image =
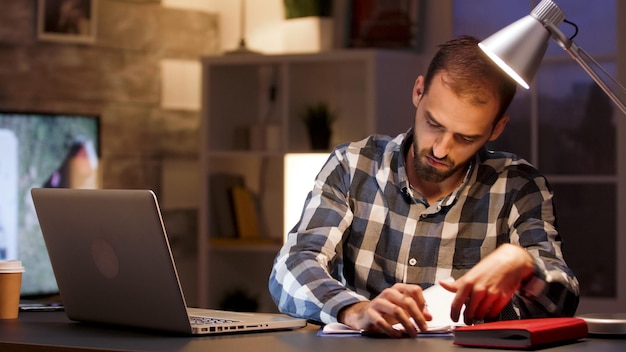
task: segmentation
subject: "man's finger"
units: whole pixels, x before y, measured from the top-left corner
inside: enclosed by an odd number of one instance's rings
[[[466,302],[470,296],[472,289],[469,285],[464,285],[458,288],[455,296],[452,302],[451,307],[451,312],[450,316],[454,322],[459,320],[460,312],[463,306]]]

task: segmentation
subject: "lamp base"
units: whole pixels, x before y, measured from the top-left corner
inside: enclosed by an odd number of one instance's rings
[[[586,321],[588,326],[588,330],[590,334],[607,335],[622,335],[626,336],[626,313],[592,313],[576,316]]]
[[[234,54],[239,55],[243,54],[247,55],[252,54],[256,55],[260,55],[260,53],[249,49],[247,47],[244,39],[242,38],[240,41],[239,47],[237,49],[229,51],[227,51],[223,54],[229,55],[233,55]]]

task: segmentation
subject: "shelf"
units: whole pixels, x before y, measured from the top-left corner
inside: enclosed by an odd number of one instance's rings
[[[209,245],[211,250],[226,250],[249,251],[272,251],[277,253],[282,244],[281,239],[257,238],[244,239],[240,238],[209,238]]]
[[[282,151],[274,151],[252,150],[213,150],[206,153],[206,156],[210,158],[227,158],[248,157],[282,157],[285,153]]]

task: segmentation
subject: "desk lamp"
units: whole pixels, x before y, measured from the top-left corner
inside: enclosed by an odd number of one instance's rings
[[[576,27],[576,25],[566,20],[564,12],[550,0],[542,0],[532,11],[529,15],[520,19],[497,32],[480,43],[479,47],[499,66],[521,86],[528,89],[529,85],[536,73],[547,48],[550,36],[578,62],[619,108],[626,115],[626,89],[609,74],[589,55],[581,48],[563,34],[557,27],[563,21]],[[587,321],[590,333],[609,335],[626,335],[626,314],[620,313],[593,313],[579,316]]]
[[[524,88],[528,88],[540,65],[551,37],[576,61],[580,64],[583,68],[605,92],[624,114],[626,114],[626,89],[608,73],[589,55],[570,38],[566,37],[557,27],[563,21],[576,26],[565,19],[565,13],[554,3],[550,0],[543,0],[532,10],[531,14],[507,26],[481,42],[479,46],[489,57]]]

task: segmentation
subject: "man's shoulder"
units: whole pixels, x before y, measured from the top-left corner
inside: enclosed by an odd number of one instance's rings
[[[382,157],[384,154],[397,152],[401,150],[402,144],[406,137],[406,133],[402,133],[394,136],[379,134],[373,134],[361,140],[352,142],[346,143],[339,147],[349,154],[354,154],[366,156],[375,159]]]
[[[506,173],[512,176],[514,175],[519,177],[530,178],[534,178],[541,175],[538,169],[525,159],[518,155],[510,152],[500,151],[495,151],[484,149],[479,153],[479,162],[480,166],[485,167],[498,174]]]

